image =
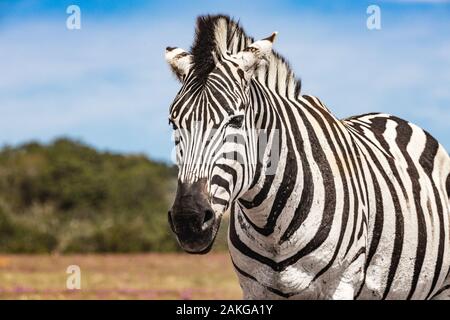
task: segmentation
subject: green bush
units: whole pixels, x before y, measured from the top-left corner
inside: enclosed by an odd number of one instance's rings
[[[52,251],[57,247],[57,238],[45,224],[35,224],[31,221],[21,218],[17,218],[8,213],[4,207],[0,205],[0,252],[25,253],[42,253]]]
[[[59,252],[61,253],[175,251],[180,250],[173,235],[169,229],[167,221],[167,211],[172,202],[176,187],[176,169],[163,163],[152,161],[142,155],[124,155],[98,151],[80,142],[67,139],[58,139],[50,144],[28,143],[14,148],[6,147],[0,151],[0,252],[21,253]],[[220,250],[226,248],[226,220],[218,238],[216,248]]]
[[[30,143],[14,148],[6,147],[0,153],[0,251],[17,253],[48,252],[125,252],[148,251],[171,251],[179,249],[167,225],[167,211],[175,188],[176,170],[162,163],[154,162],[141,155],[123,155],[97,151],[79,142],[60,138],[49,145]]]

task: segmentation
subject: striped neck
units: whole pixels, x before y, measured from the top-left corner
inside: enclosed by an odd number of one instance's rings
[[[307,98],[299,97],[295,99],[290,99],[275,92],[256,80],[252,84],[251,96],[252,110],[256,115],[257,126],[268,133],[267,144],[259,159],[253,181],[249,189],[242,197],[238,199],[235,219],[240,219],[238,224],[257,231],[251,234],[256,235],[270,247],[276,247],[291,237],[294,233],[298,231],[310,212],[313,199],[317,199],[321,202],[325,200],[326,190],[314,190],[315,181],[323,180],[324,173],[317,169],[321,165],[313,155],[311,141],[308,131],[313,126],[310,120],[322,114],[326,120],[327,125],[340,125],[339,121],[330,113],[326,107],[318,103],[309,103]],[[314,140],[317,145],[325,139],[323,131],[316,130]],[[276,163],[267,160],[270,154],[274,152],[278,154]],[[335,187],[332,182],[328,187],[330,192]],[[322,215],[321,210],[317,215]]]
[[[256,80],[251,85],[251,112],[255,113],[256,127],[261,129],[262,133],[258,142],[258,159],[254,177],[249,189],[238,201],[238,205],[251,226],[263,235],[270,235],[274,230],[277,219],[285,205],[287,199],[278,190],[284,189],[288,193],[293,191],[296,178],[301,169],[291,163],[297,162],[289,136],[288,124],[282,110],[287,107],[288,100]],[[295,191],[300,194],[304,191],[297,187]]]

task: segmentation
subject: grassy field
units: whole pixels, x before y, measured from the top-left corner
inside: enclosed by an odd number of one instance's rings
[[[107,255],[0,255],[0,299],[241,299],[241,293],[236,276],[227,253],[211,253],[203,256],[195,256],[184,254],[143,254]],[[81,290],[66,290],[66,283],[68,276],[66,270],[69,265],[78,265],[81,270]]]

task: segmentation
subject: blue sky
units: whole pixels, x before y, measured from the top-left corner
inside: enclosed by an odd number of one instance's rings
[[[443,0],[327,1],[247,1],[227,0],[153,1],[85,0],[81,1],[17,0],[1,0],[0,6],[0,145],[14,145],[31,140],[46,142],[60,136],[75,137],[103,150],[146,154],[155,159],[168,161],[172,150],[171,133],[167,121],[168,107],[179,86],[164,62],[164,48],[168,45],[190,48],[196,15],[207,13],[225,13],[239,19],[248,33],[256,38],[263,38],[276,30],[280,33],[274,48],[288,59],[303,83],[303,93],[317,95],[339,117],[376,111],[398,115],[425,128],[450,151],[450,1]],[[71,3],[81,7],[82,30],[66,29],[66,9]],[[366,25],[366,7],[376,3],[381,9],[381,30],[367,30]]]

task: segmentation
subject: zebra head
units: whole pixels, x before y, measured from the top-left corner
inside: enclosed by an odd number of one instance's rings
[[[257,137],[253,113],[249,106],[251,102],[250,83],[254,73],[272,51],[272,46],[276,33],[265,39],[253,42],[243,38],[241,48],[234,53],[225,45],[221,44],[220,25],[216,24],[210,28],[200,25],[203,21],[199,20],[196,43],[190,53],[180,48],[166,47],[166,59],[170,67],[182,85],[170,108],[168,121],[174,128],[176,162],[179,168],[177,194],[169,214],[169,223],[182,248],[189,253],[207,253],[211,248],[218,230],[222,216],[249,187],[253,180],[256,164]],[[201,28],[210,34],[198,35]]]

